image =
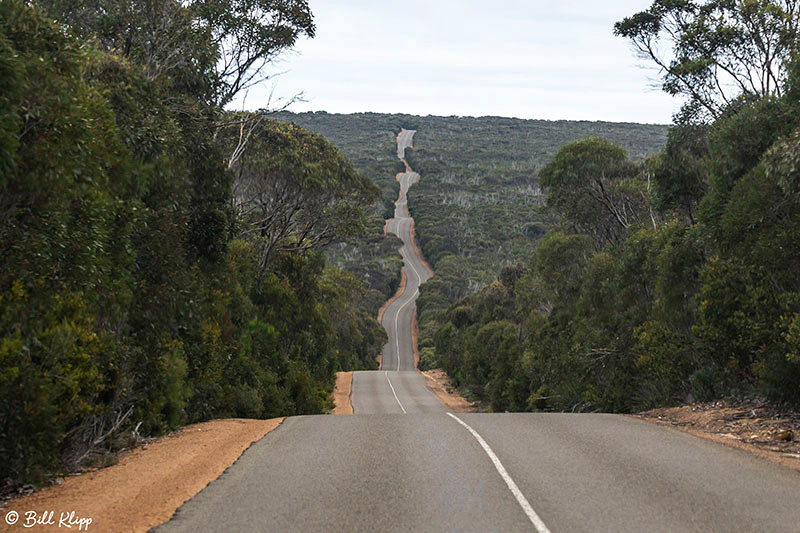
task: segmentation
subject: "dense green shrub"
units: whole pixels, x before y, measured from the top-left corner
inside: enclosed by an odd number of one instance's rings
[[[232,208],[232,174],[227,167],[225,135],[214,135],[229,118],[211,103],[213,58],[206,57],[210,43],[201,26],[193,26],[180,3],[165,2],[159,7],[177,10],[174,23],[185,23],[186,59],[170,71],[150,72],[138,54],[118,54],[91,23],[75,29],[52,21],[69,21],[74,3],[42,2],[54,11],[46,16],[36,6],[17,0],[0,2],[0,477],[6,489],[22,482],[40,482],[55,471],[76,469],[128,444],[130,435],[154,435],[184,423],[230,416],[266,417],[327,411],[336,370],[373,368],[386,333],[360,308],[365,289],[359,281],[329,266],[313,245],[302,254],[289,246],[303,239],[295,230],[287,233],[267,266],[261,263],[259,239],[246,231],[248,223]],[[307,132],[297,132],[298,138],[313,140],[294,155],[298,165],[317,168],[314,178],[338,188],[340,177],[367,183],[329,144]],[[352,220],[363,219],[376,194],[370,185],[347,206]],[[278,143],[259,142],[258,132],[253,140],[261,155],[285,157]],[[124,14],[107,11],[106,16],[144,16],[135,1]],[[80,30],[81,42],[71,35]]]
[[[505,305],[497,306],[498,290],[494,285],[453,305],[440,321],[433,359],[447,369],[460,385],[493,408],[626,411],[690,401],[758,393],[774,401],[800,405],[800,373],[797,329],[800,298],[800,197],[798,191],[800,104],[795,96],[798,78],[790,75],[784,96],[739,99],[713,123],[705,126],[680,124],[671,132],[665,153],[633,167],[619,158],[621,151],[596,138],[566,145],[542,172],[543,183],[549,187],[548,204],[561,216],[561,229],[547,233],[519,276],[501,292]],[[482,352],[475,333],[499,322],[519,327],[520,335],[511,344],[511,363],[505,347]],[[507,309],[499,314],[482,314],[475,311],[485,305]],[[651,198],[651,172],[657,180]]]

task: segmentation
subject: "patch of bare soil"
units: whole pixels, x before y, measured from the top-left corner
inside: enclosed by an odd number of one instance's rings
[[[420,372],[425,377],[427,385],[441,401],[443,401],[450,411],[457,413],[477,412],[478,410],[475,406],[460,395],[453,385],[451,378],[441,368]]]
[[[221,474],[253,443],[278,426],[284,418],[265,420],[223,419],[188,426],[175,433],[121,455],[117,464],[106,468],[65,478],[61,483],[10,501],[0,513],[4,518],[13,511],[19,514],[19,521],[13,526],[0,519],[0,531],[64,531],[69,529],[59,523],[62,515],[74,511],[76,518],[91,518],[88,531],[143,532],[170,519],[178,508]],[[27,511],[35,511],[41,517],[44,512],[53,511],[52,524],[24,528]]]
[[[336,382],[333,394],[333,396],[335,407],[332,414],[339,415],[353,415],[353,410],[350,397],[351,391],[353,372],[336,372]]]
[[[634,415],[647,421],[673,427],[710,440],[752,452],[770,460],[800,471],[800,413],[775,408],[762,401],[753,400],[737,404],[722,401],[707,403],[700,403],[679,407],[655,409]]]
[[[428,272],[430,276],[434,276],[434,271],[428,263],[421,250],[418,244],[415,233],[415,225],[413,220],[410,226],[411,241],[414,248],[415,252],[423,266]]]
[[[412,345],[414,357],[414,368],[417,369],[418,367],[420,355],[418,345],[419,329],[419,325],[417,319],[417,309],[415,305],[412,317],[411,331],[412,339]]]
[[[399,298],[404,292],[406,287],[407,281],[407,277],[404,271],[401,271],[401,281],[399,286],[395,294],[388,300],[383,304],[379,310],[377,319],[379,323],[383,324],[382,323],[383,316],[385,312],[389,305]]]

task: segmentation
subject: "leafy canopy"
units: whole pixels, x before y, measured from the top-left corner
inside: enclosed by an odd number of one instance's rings
[[[800,2],[791,0],[655,0],[649,9],[630,16],[615,24],[615,34],[629,39],[640,54],[655,63],[662,73],[663,89],[670,94],[687,96],[689,100],[684,110],[684,120],[717,119],[724,109],[742,94],[757,97],[782,94],[787,62],[800,48]],[[672,48],[668,53],[663,46],[665,42]]]
[[[301,251],[326,245],[337,239],[361,234],[366,224],[366,215],[363,208],[373,204],[380,196],[380,190],[359,172],[331,145],[320,135],[309,132],[293,124],[271,121],[262,121],[253,133],[244,153],[235,164],[235,204],[250,234],[261,240],[261,266],[265,268],[273,251]]]

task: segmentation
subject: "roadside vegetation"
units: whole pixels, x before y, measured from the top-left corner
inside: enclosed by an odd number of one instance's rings
[[[407,159],[422,178],[409,195],[409,210],[415,220],[416,232],[423,252],[437,274],[421,287],[418,304],[420,367],[426,369],[441,365],[434,354],[435,332],[444,325],[448,308],[463,298],[496,281],[502,268],[525,260],[539,244],[547,231],[557,223],[558,217],[546,207],[546,199],[538,174],[563,144],[589,136],[603,136],[623,145],[639,160],[660,150],[666,141],[667,126],[600,122],[527,120],[493,117],[469,118],[445,118],[423,117],[415,139],[414,149],[407,151]]]
[[[183,424],[230,416],[261,418],[328,411],[335,371],[373,368],[386,334],[362,306],[368,290],[358,278],[327,263],[320,249],[334,240],[359,235],[370,223],[369,211],[380,199],[380,190],[358,172],[322,137],[256,113],[230,113],[222,110],[238,93],[264,78],[261,68],[303,36],[314,36],[313,18],[304,0],[78,2],[3,0],[0,9],[0,490],[45,480],[50,474],[112,460],[116,450]]]
[[[800,6],[795,2],[656,2],[650,9],[617,23],[616,33],[631,40],[638,50],[661,66],[665,91],[683,96],[686,103],[677,114],[664,151],[639,163],[631,160],[631,151],[599,137],[566,144],[539,174],[550,212],[557,216],[558,225],[546,233],[530,258],[502,268],[496,282],[452,305],[434,335],[434,362],[443,366],[462,388],[493,410],[547,410],[624,412],[696,400],[761,395],[776,403],[800,406],[800,85]],[[660,58],[656,52],[671,47],[673,60]]]
[[[332,265],[352,273],[366,285],[367,292],[362,302],[362,309],[373,316],[377,316],[379,309],[397,290],[401,282],[402,258],[398,252],[403,243],[396,235],[384,233],[385,220],[394,217],[394,204],[401,189],[395,175],[405,171],[405,165],[397,158],[396,137],[401,128],[408,126],[414,117],[406,115],[395,115],[368,113],[343,115],[324,112],[308,113],[295,113],[283,111],[272,115],[275,119],[292,123],[324,136],[364,175],[381,190],[381,198],[369,209],[369,217],[364,235],[353,238],[341,239],[325,249],[326,258]]]

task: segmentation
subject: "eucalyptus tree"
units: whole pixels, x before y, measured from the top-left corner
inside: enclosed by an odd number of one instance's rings
[[[726,107],[742,95],[757,97],[782,94],[787,72],[787,63],[800,49],[800,0],[655,0],[650,8],[615,23],[615,34],[629,39],[639,54],[656,64],[662,73],[663,89],[673,95],[683,95],[689,99],[683,111],[684,119],[699,121],[718,118]]]
[[[241,92],[269,78],[265,68],[281,54],[292,47],[301,36],[314,37],[315,27],[307,0],[134,0],[123,2],[112,0],[41,0],[40,5],[58,21],[67,25],[79,37],[96,40],[103,49],[142,65],[149,79],[161,78],[201,93],[209,103],[224,107]]]
[[[263,120],[253,132],[245,150],[232,167],[234,174],[234,205],[244,225],[244,233],[260,241],[260,260],[262,271],[266,269],[273,251],[299,252],[324,246],[336,239],[360,234],[367,223],[364,208],[379,200],[380,190],[361,174],[331,145],[321,136],[292,124]],[[238,136],[233,133],[228,141],[232,144],[238,143]]]
[[[578,231],[592,236],[598,247],[623,240],[634,226],[649,225],[657,229],[657,221],[650,204],[650,195],[647,182],[639,178],[640,168],[627,160],[625,150],[601,138],[590,138],[567,144],[561,148],[553,160],[540,171],[541,184],[547,189],[548,195],[547,203],[561,214],[564,222]]]
[[[212,46],[218,55],[215,70],[217,102],[221,107],[231,102],[237,94],[269,78],[264,69],[282,53],[292,48],[301,36],[314,37],[315,31],[312,14],[306,0],[191,0],[186,3],[195,12],[203,30],[208,32]]]

